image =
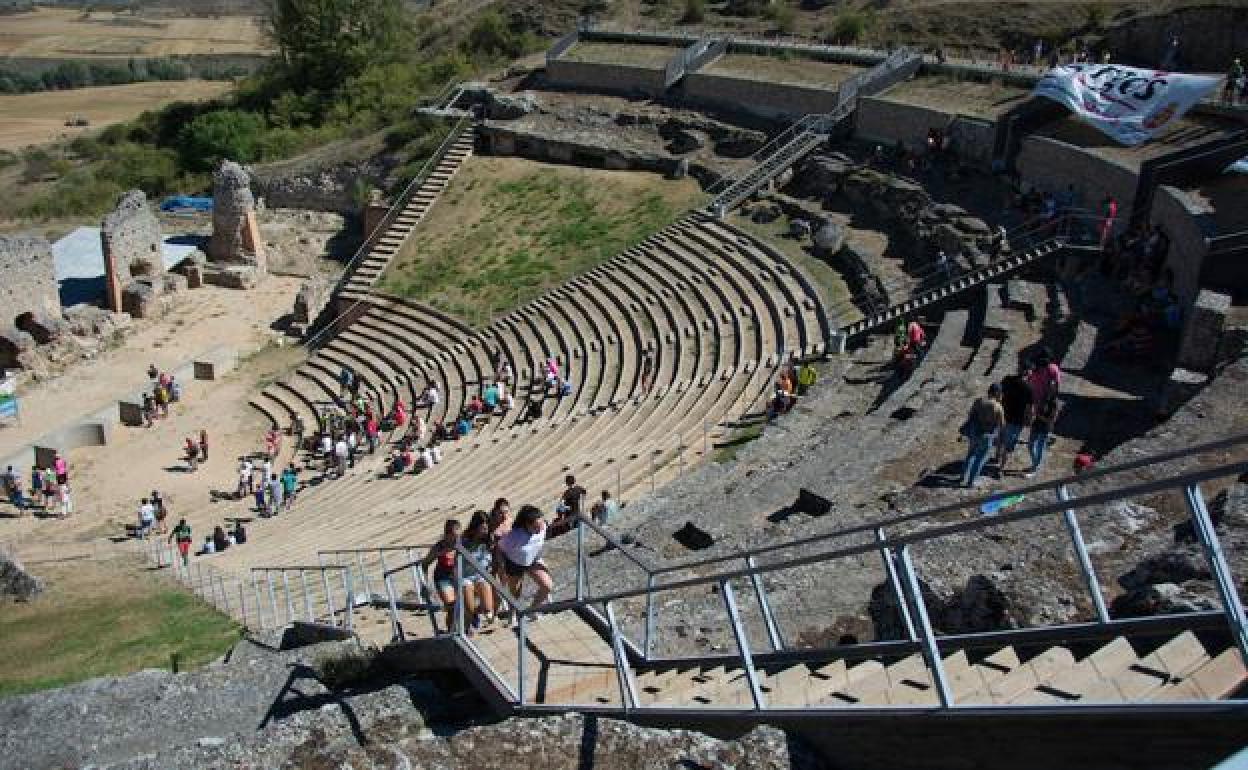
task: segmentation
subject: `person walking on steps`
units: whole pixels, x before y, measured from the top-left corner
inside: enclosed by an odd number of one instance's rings
[[[183,517],[177,524],[169,536],[168,541],[176,543],[176,546],[180,554],[184,568],[189,566],[189,552],[192,542],[192,529]]]
[[[537,587],[529,610],[533,609],[546,602],[553,589],[553,581],[549,571],[540,558],[544,547],[546,532],[546,525],[539,509],[531,505],[524,505],[517,514],[513,526],[499,541],[498,549],[507,586],[513,598],[520,598],[524,577],[529,577]],[[518,623],[518,615],[513,614],[513,623]],[[541,616],[533,615],[530,620],[535,621]]]

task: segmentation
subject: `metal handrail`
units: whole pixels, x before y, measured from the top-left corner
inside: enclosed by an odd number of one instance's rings
[[[403,211],[416,191],[427,179],[432,170],[443,159],[471,119],[466,115],[459,118],[453,125],[440,145],[406,186],[382,219],[373,229],[344,267],[344,271],[330,293],[331,297],[342,290],[350,281],[356,264],[370,253],[372,249]],[[324,325],[320,331],[304,339],[301,344],[310,348],[318,340],[334,328],[336,322],[347,316],[366,300],[359,299]],[[457,83],[455,87],[462,87]]]
[[[882,547],[891,548],[920,543],[946,536],[996,527],[1009,523],[1061,513],[1071,507],[1070,501],[1060,501],[928,529],[901,535],[889,535],[882,541],[846,546],[833,550],[759,565],[755,568],[734,569],[696,577],[656,584],[652,589],[628,589],[578,600],[565,600],[542,605],[531,611],[546,613],[559,612],[588,603],[598,603],[644,597],[650,591],[668,591],[706,585],[720,581],[749,577],[754,574],[764,574],[877,551]],[[1159,481],[1146,482],[1088,496],[1077,500],[1077,507],[1099,505],[1239,474],[1248,471],[1248,459]],[[913,520],[933,513],[925,511],[891,521]],[[996,499],[1018,493],[1011,490],[985,499]],[[737,561],[748,554],[743,552],[732,555]],[[814,537],[790,545],[827,538]],[[865,526],[878,527],[881,522],[875,521]],[[661,574],[673,573],[674,569],[662,569]],[[779,550],[777,546],[765,549],[769,551]],[[958,504],[958,509],[967,504]]]
[[[758,547],[748,551],[699,559],[658,567],[653,570],[656,575],[701,568],[722,562],[739,560],[746,555],[756,557],[792,548],[871,532],[882,527],[894,528],[899,525],[970,509],[978,509],[982,504],[1016,494],[1026,495],[1080,485],[1146,467],[1163,464],[1186,457],[1248,445],[1248,434],[1241,434],[1198,445],[1156,454],[1106,467],[1095,467],[1090,470],[1048,481],[1040,482],[914,512],[874,519],[830,532]]]
[[[655,593],[715,584],[723,600],[736,642],[737,654],[755,711],[767,710],[750,645],[730,581],[746,578],[758,584],[761,575],[878,551],[890,566],[890,582],[899,605],[906,608],[915,621],[907,645],[919,645],[942,710],[957,707],[944,667],[941,639],[927,614],[916,569],[910,555],[911,546],[955,534],[970,533],[1061,513],[1072,528],[1072,543],[1080,557],[1087,557],[1072,508],[1095,506],[1172,489],[1183,489],[1198,537],[1205,550],[1222,601],[1223,613],[1241,657],[1248,663],[1248,622],[1227,562],[1223,556],[1199,487],[1202,482],[1238,475],[1248,470],[1248,459],[1199,469],[1166,479],[1141,482],[1071,500],[1063,486],[1057,501],[968,521],[960,521],[899,535],[889,535],[875,525],[872,541],[762,565],[748,558],[745,569],[734,569],[655,585],[652,575],[644,589],[618,591],[597,596],[584,596],[578,572],[576,599],[526,607],[460,544],[455,544],[456,618],[448,634],[471,648],[477,661],[518,705],[525,706],[525,662],[528,616],[573,611],[590,612],[595,604],[605,607],[607,640],[611,647],[624,710],[641,709],[636,699],[632,666],[625,652],[626,641],[614,614],[612,603],[645,596],[648,606]],[[518,627],[518,655],[514,690],[492,666],[466,631],[463,610],[465,564],[475,570],[514,608]],[[1240,436],[1132,462],[1110,470],[1088,472],[1081,480],[1101,478],[1125,468],[1157,463],[1160,457],[1172,459],[1248,444],[1248,436]],[[1088,586],[1094,597],[1100,597],[1100,585],[1088,571]],[[1111,629],[1117,623],[1101,613],[1096,627]],[[392,591],[391,610],[398,638],[402,638]],[[648,660],[651,618],[647,617],[647,639],[642,654]],[[933,515],[931,510],[893,520],[893,524],[918,515]],[[578,566],[585,543],[578,536]],[[410,567],[410,563],[389,570],[386,576]],[[783,654],[782,646],[773,642],[774,652]],[[1193,613],[1203,618],[1209,613]]]

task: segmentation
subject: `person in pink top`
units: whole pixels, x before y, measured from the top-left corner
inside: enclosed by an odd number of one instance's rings
[[[1052,352],[1047,348],[1043,348],[1036,357],[1033,368],[1027,376],[1027,381],[1033,393],[1033,403],[1041,404],[1059,393],[1061,382],[1061,371],[1059,365],[1052,360]]]
[[[56,453],[54,461],[53,467],[58,485],[63,485],[67,483],[68,477],[67,463],[60,453]]]
[[[1104,249],[1112,235],[1115,220],[1118,212],[1118,205],[1115,199],[1111,196],[1107,196],[1102,202],[1104,215],[1100,227],[1100,247]]]

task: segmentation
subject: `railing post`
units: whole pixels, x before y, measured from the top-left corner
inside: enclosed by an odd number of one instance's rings
[[[638,698],[633,673],[627,659],[611,602],[605,602],[605,609],[611,640],[617,676],[617,680],[621,695],[621,702],[626,712],[636,708],[638,704]]]
[[[293,599],[290,590],[290,586],[288,576],[288,571],[285,569],[281,569],[281,576],[285,593],[285,597],[287,613],[287,624],[293,623],[295,618]]]
[[[650,478],[651,494],[655,492],[656,487],[655,472],[656,474],[655,453],[653,450],[650,454]]]
[[[1235,584],[1233,575],[1226,561],[1199,485],[1190,483],[1184,490],[1194,529],[1201,543],[1215,581],[1232,634],[1235,639],[1243,660],[1248,666],[1248,626],[1245,622],[1245,612]]]
[[[766,708],[757,673],[754,667],[747,636],[739,615],[734,593],[728,580],[720,580],[719,587],[727,610],[753,704],[755,710],[761,710]]]
[[[1084,580],[1089,592],[1099,623],[1106,624],[1111,618],[1104,602],[1102,591],[1094,570],[1075,512],[1071,507],[1064,511],[1063,516]],[[1072,498],[1066,485],[1058,486],[1057,495],[1060,501],[1069,502]]]
[[[576,525],[576,561],[575,584],[575,599],[578,601],[583,601],[585,592],[585,571],[584,542],[585,538],[584,531],[585,528],[583,519],[578,517]]]
[[[702,423],[703,453],[704,458],[709,455],[709,434],[708,421],[704,419]]]
[[[683,435],[678,435],[678,444],[677,448],[678,452],[678,476],[683,478],[684,468],[684,448]]]
[[[455,635],[462,637],[465,633],[464,592],[463,569],[463,554],[456,550],[454,569],[455,589],[455,603],[453,620]]]
[[[898,579],[896,567],[892,554],[887,548],[882,546],[879,550],[882,558],[888,581],[899,610],[909,641],[917,641],[918,637],[902,587]],[[877,543],[884,543],[886,539],[883,527],[875,529],[875,538]]]
[[[413,589],[423,602],[424,596],[420,593],[423,586],[423,576],[419,570],[417,561],[413,557],[411,548],[405,549],[405,557],[410,565],[410,572],[412,579]]]
[[[392,631],[392,638],[400,642],[405,641],[405,635],[399,620],[397,604],[394,593],[392,580],[390,575],[385,575],[384,580],[387,590],[389,610],[391,619]]]
[[[343,614],[347,616],[343,621],[347,628],[351,628],[351,619],[353,614],[356,613],[356,598],[351,592],[351,568],[347,567],[342,567],[342,600]],[[382,570],[382,575],[386,574],[386,570]]]
[[[778,652],[783,651],[785,646],[769,602],[761,576],[755,571],[757,566],[754,555],[746,556],[746,567],[751,570],[750,579],[765,625],[769,642],[773,651]]]
[[[919,622],[919,629],[925,657],[937,692],[941,707],[946,709],[953,706],[953,699],[950,693],[943,666],[930,621],[921,592],[921,588],[911,562],[908,546],[902,545],[896,552],[896,562],[902,574],[908,594]]]
[[[305,614],[306,619],[310,623],[314,622],[315,620],[312,610],[312,605],[305,570],[301,569],[298,572],[302,589]]]
[[[371,595],[371,589],[367,573],[364,568],[362,554],[362,552],[358,551],[355,553],[356,559],[356,565],[360,572],[365,593]]]
[[[527,633],[527,622],[524,614],[519,607],[514,607],[513,611],[517,614],[517,642],[518,646],[517,669],[517,698],[518,705],[524,705],[526,696],[525,689],[526,668],[525,660]]]
[[[328,621],[330,625],[334,625],[335,613],[328,576],[328,572],[322,567],[320,571],[321,575],[324,595],[324,600],[327,608],[328,616]]]
[[[251,572],[251,581],[255,602],[257,621],[257,629],[262,631],[265,627],[263,617],[261,595],[256,577],[256,573],[253,569]]]
[[[647,573],[647,590],[645,602],[645,618],[643,640],[643,652],[645,657],[648,661],[653,651],[655,619],[654,590],[655,578],[653,574]]]
[[[345,621],[345,626],[348,630],[352,630],[353,626],[353,617],[355,606],[355,601],[353,589],[352,573],[349,566],[345,566],[342,571],[344,588]]]
[[[279,626],[279,616],[272,572],[266,569],[264,573],[266,578],[272,619],[273,619],[273,627]]]
[[[245,586],[241,580],[239,580],[238,584],[240,600],[240,613],[242,617],[242,624],[244,627],[248,627],[248,622],[246,598]]]

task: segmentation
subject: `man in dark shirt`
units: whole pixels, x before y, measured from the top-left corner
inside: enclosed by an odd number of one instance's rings
[[[577,484],[574,476],[568,475],[565,479],[566,486],[557,509],[557,516],[550,526],[548,537],[552,537],[570,531],[582,514],[583,508],[583,501],[587,494],[586,490]]]
[[[1009,458],[1012,453],[1025,426],[1030,421],[1033,411],[1034,397],[1026,377],[1030,369],[1026,363],[1020,363],[1018,374],[1005,376],[1002,381],[1002,406],[1005,417],[1005,424],[999,439],[997,458],[998,477],[1004,476]]]

